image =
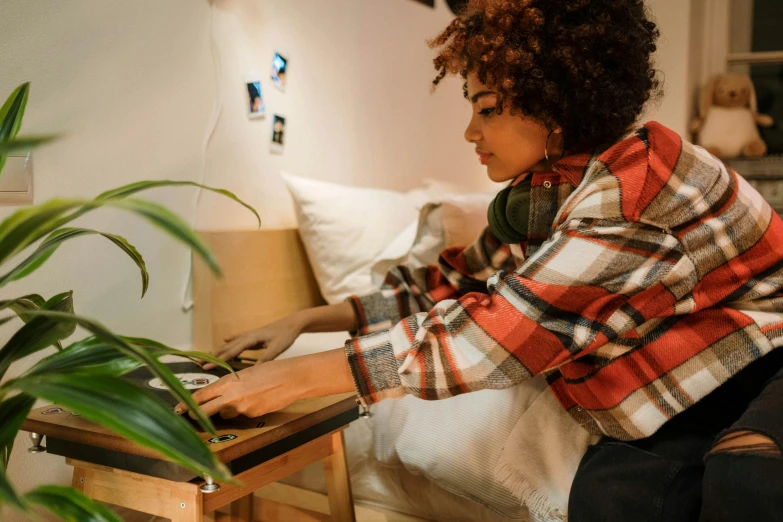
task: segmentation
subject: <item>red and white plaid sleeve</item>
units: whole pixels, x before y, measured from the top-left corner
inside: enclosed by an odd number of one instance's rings
[[[391,328],[350,339],[345,347],[361,398],[366,404],[410,393],[424,399],[438,399],[485,388],[506,388],[532,376],[592,353],[650,319],[672,311],[674,302],[692,288],[696,281],[692,265],[679,241],[666,231],[651,225],[614,219],[575,218],[566,221],[536,253],[513,272],[497,271],[487,281],[488,293],[470,292],[456,299],[441,300],[430,311],[410,314]]]
[[[450,247],[441,252],[437,264],[415,268],[396,266],[388,272],[380,289],[372,294],[360,296],[352,295],[345,300],[352,303],[357,320],[357,328],[351,335],[364,335],[390,328],[404,318],[416,313],[430,311],[438,301],[457,298],[469,292],[487,292],[486,280],[499,269],[514,270],[516,264],[508,246],[496,239],[489,229],[485,229],[475,242],[467,247],[461,246]]]

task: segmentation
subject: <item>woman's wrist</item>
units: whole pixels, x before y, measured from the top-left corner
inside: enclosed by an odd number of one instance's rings
[[[297,336],[302,333],[305,333],[309,331],[310,322],[311,318],[305,313],[309,310],[304,310],[293,313],[286,319],[290,322],[290,326],[297,334]]]
[[[291,318],[298,327],[300,333],[325,332],[350,331],[356,329],[356,317],[351,303],[346,301],[332,305],[321,306],[300,311],[292,314]]]
[[[339,348],[319,353],[307,355],[286,360],[295,363],[290,369],[292,379],[295,379],[298,383],[296,394],[298,398],[318,397],[354,391],[355,387],[351,371],[343,349]]]

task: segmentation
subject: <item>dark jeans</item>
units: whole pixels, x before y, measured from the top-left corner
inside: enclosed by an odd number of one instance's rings
[[[750,365],[709,395],[684,412],[676,416],[650,437],[628,443],[606,438],[590,448],[580,463],[570,494],[568,516],[569,522],[751,522],[783,521],[783,458],[733,453],[708,453],[714,443],[726,433],[745,430],[764,435],[783,448],[783,348],[774,351]]]

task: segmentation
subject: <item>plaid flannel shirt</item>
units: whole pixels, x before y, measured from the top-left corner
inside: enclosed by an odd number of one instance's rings
[[[473,245],[443,250],[438,264],[414,269],[400,265],[389,272],[379,292],[351,298],[359,327],[345,347],[360,399],[366,404],[407,394],[433,400],[486,388],[505,388],[543,372],[562,406],[590,431],[626,441],[650,436],[669,419],[701,399],[747,365],[783,344],[783,221],[743,178],[698,146],[683,141],[674,132],[653,121],[598,155],[568,156],[555,164],[551,173],[533,173],[528,239],[519,258],[487,229]]]

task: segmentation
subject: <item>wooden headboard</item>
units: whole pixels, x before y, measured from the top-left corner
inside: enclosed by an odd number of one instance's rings
[[[200,231],[199,234],[215,255],[223,272],[223,279],[214,276],[198,256],[193,257],[193,338],[195,350],[210,352],[221,346],[226,336],[259,327],[303,309],[326,304],[320,293],[297,228],[228,231]],[[253,356],[252,352],[246,352],[246,356]]]

